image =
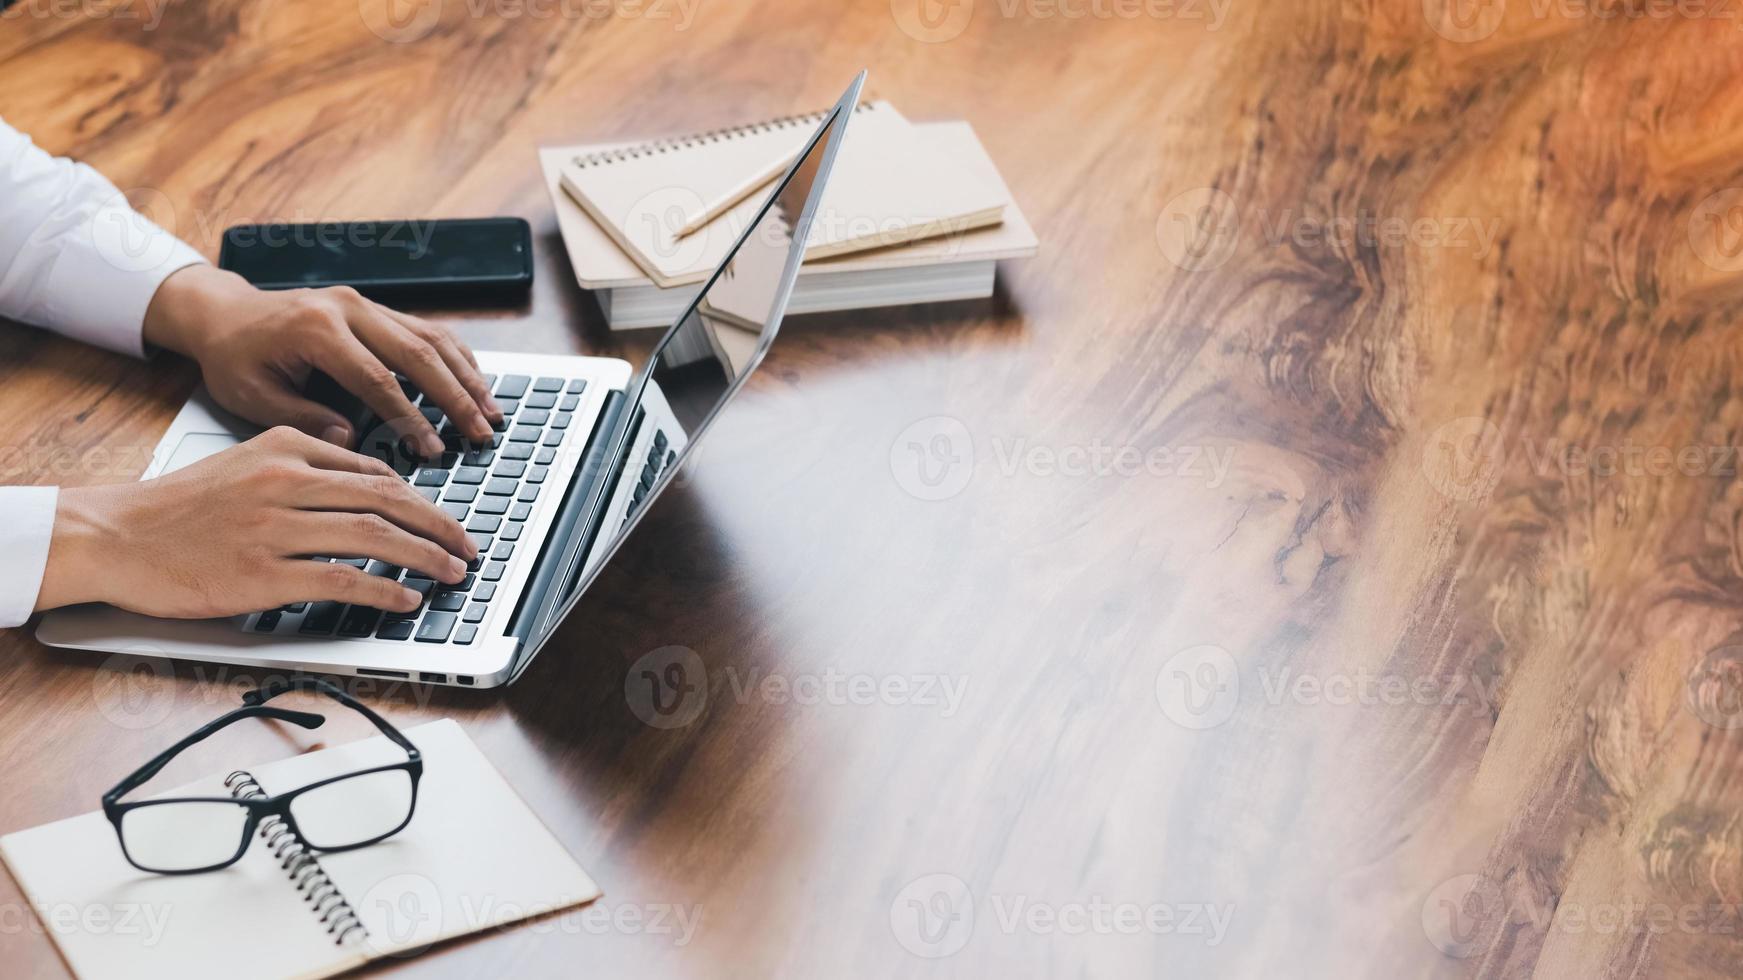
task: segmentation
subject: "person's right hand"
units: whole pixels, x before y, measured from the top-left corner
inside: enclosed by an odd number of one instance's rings
[[[267,610],[298,602],[333,600],[403,613],[418,608],[419,593],[343,564],[308,561],[306,556],[375,558],[450,584],[461,581],[477,549],[459,524],[412,489],[386,465],[283,426],[172,474],[140,483],[61,490],[47,567],[36,608],[40,610],[100,601],[138,613],[167,618],[212,618]]]

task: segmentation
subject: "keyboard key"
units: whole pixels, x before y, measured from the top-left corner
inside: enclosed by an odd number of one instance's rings
[[[639,477],[638,483],[641,490],[645,491],[649,489],[656,477],[656,473],[651,463],[643,468]]]
[[[450,591],[444,591],[436,595],[431,601],[429,607],[432,611],[447,612],[459,612],[466,606],[466,593]]]
[[[305,602],[301,602],[284,606],[281,611],[287,613],[296,614],[300,614],[306,611],[309,604]]]
[[[313,606],[302,622],[299,632],[309,635],[330,635],[337,626],[346,606],[338,602],[319,602]]]
[[[413,483],[420,487],[441,487],[447,483],[450,475],[449,471],[438,469],[427,469],[419,471]]]
[[[340,636],[353,637],[367,637],[373,634],[381,612],[370,607],[353,605],[347,610],[338,630]]]
[[[551,421],[551,427],[555,429],[567,429],[572,422],[573,413],[567,412],[559,412]]]
[[[440,508],[452,518],[456,521],[465,521],[469,511],[469,505],[465,503],[453,502],[440,504]]]
[[[490,556],[493,561],[498,561],[505,562],[511,558],[514,552],[515,544],[511,542],[499,542],[495,547]]]
[[[502,420],[491,421],[490,425],[493,431],[499,433],[507,431],[511,421],[506,415]]]
[[[664,431],[656,430],[654,437],[653,445],[656,447],[657,451],[663,453],[669,444]]]
[[[518,541],[521,536],[524,526],[523,524],[511,522],[503,527],[499,535],[499,540],[508,541]]]
[[[469,625],[463,625],[458,629],[454,635],[453,642],[458,645],[469,645],[475,640],[477,633],[477,627]]]
[[[503,459],[516,460],[527,460],[532,458],[534,454],[534,447],[526,444],[510,444],[502,450]]]
[[[545,377],[540,377],[533,385],[533,390],[537,392],[561,392],[564,386],[564,382],[561,378]]]
[[[509,434],[510,441],[520,443],[537,443],[541,435],[540,428],[517,424]]]
[[[369,559],[359,558],[346,558],[344,559],[338,559],[336,563],[347,565],[360,570],[366,568],[369,563]]]
[[[474,602],[466,610],[464,617],[464,621],[469,624],[475,624],[483,621],[488,611],[488,607],[482,603]]]
[[[441,491],[439,487],[423,487],[418,489],[418,493],[431,503],[435,503],[440,499]]]
[[[479,448],[468,452],[460,459],[463,464],[469,466],[489,466],[495,461],[496,455],[495,450]]]
[[[505,417],[512,416],[518,411],[520,404],[519,399],[511,399],[497,398],[496,400]]]
[[[439,407],[433,406],[425,406],[420,409],[420,414],[429,422],[431,426],[438,426],[444,421],[445,417],[443,412]]]
[[[492,538],[489,534],[477,533],[469,533],[469,537],[477,548],[481,556],[488,552],[493,542]]]
[[[530,518],[532,508],[530,503],[521,502],[523,503],[516,503],[511,509],[509,515],[509,520],[517,522],[525,521]]]
[[[450,587],[455,591],[470,591],[473,587],[476,580],[474,574],[468,574],[460,584]]]
[[[496,534],[502,523],[502,517],[480,514],[473,517],[466,525],[468,531],[486,534]]]
[[[513,496],[518,488],[517,480],[500,477],[496,477],[489,480],[485,485],[483,491],[486,495],[495,496]]]
[[[549,410],[543,409],[530,409],[523,412],[516,420],[518,425],[543,426],[550,421],[551,414]]]
[[[496,477],[512,479],[518,479],[524,476],[527,466],[524,462],[505,460],[497,465],[493,472]]]
[[[417,577],[419,578],[408,578],[401,584],[405,587],[419,593],[426,601],[437,586],[433,580]]]
[[[412,619],[390,619],[382,624],[376,635],[380,639],[403,641],[411,638],[416,627],[416,621]]]
[[[497,582],[502,578],[506,570],[506,564],[501,561],[489,561],[483,568],[480,574],[481,580],[485,582]]]
[[[396,380],[401,388],[403,393],[409,401],[415,402],[420,398],[421,394],[412,382],[406,377],[396,375]]]
[[[557,395],[548,393],[537,393],[528,397],[524,403],[524,408],[533,409],[549,409],[555,407],[557,400]]]
[[[516,499],[521,502],[528,503],[536,501],[542,486],[535,484],[530,484],[525,486],[521,487]]]
[[[487,470],[482,467],[463,466],[456,470],[453,477],[455,483],[470,485],[477,485],[482,483],[487,475]]]
[[[478,494],[478,487],[466,485],[456,485],[448,488],[443,498],[445,501],[468,504],[475,500]]]
[[[481,583],[472,594],[472,598],[478,602],[488,602],[493,599],[497,586],[491,583]]]
[[[282,614],[275,610],[262,613],[258,618],[255,627],[256,631],[264,633],[272,633],[280,623]]]
[[[568,393],[577,394],[584,392],[586,388],[586,381],[582,379],[574,379],[569,381],[565,389]]]
[[[503,515],[509,508],[509,498],[491,496],[481,498],[475,507],[476,514]]]
[[[565,430],[559,429],[552,429],[546,432],[543,442],[543,445],[547,447],[555,447],[561,444],[565,435]]]
[[[492,389],[497,381],[497,375],[488,373],[481,376],[487,389]]]
[[[366,569],[367,575],[397,580],[403,570],[398,566],[393,565],[378,560],[370,561]]]
[[[453,613],[439,612],[431,612],[424,619],[416,634],[417,642],[434,643],[446,642],[451,634],[457,618]]]
[[[560,401],[558,406],[561,411],[568,412],[574,412],[578,407],[580,399],[578,395],[571,394],[563,397]]]
[[[532,380],[526,376],[513,375],[503,377],[494,394],[500,398],[520,399],[524,394]]]
[[[670,466],[675,460],[677,455],[675,451],[668,451],[668,453],[665,462],[665,466]]]
[[[540,484],[544,483],[548,476],[550,469],[546,466],[533,466],[525,476],[525,482],[532,484]]]

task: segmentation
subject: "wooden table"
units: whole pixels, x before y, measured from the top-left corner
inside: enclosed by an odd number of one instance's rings
[[[570,278],[534,160],[535,146],[692,130],[823,106],[859,67],[913,119],[970,119],[1045,242],[1038,259],[1005,265],[995,300],[796,319],[681,491],[667,496],[550,653],[507,692],[364,689],[400,723],[455,716],[606,889],[605,914],[559,916],[397,964],[404,972],[458,976],[1737,976],[1743,964],[1743,508],[1743,365],[1733,324],[1743,269],[1743,32],[1722,6],[1531,3],[956,0],[602,3],[340,0],[294,3],[24,0],[0,21],[0,113],[53,150],[82,156],[208,253],[225,225],[252,220],[523,214],[537,227],[541,276],[528,309],[456,321],[478,348],[615,353],[619,347]],[[0,832],[84,812],[125,769],[229,706],[258,674],[50,652],[21,631],[0,635]],[[14,483],[130,480],[196,376],[172,358],[141,365],[11,327],[0,328],[0,425]],[[10,880],[0,881],[0,959],[9,978],[64,975]],[[266,727],[238,730],[177,764],[182,777],[321,743]],[[647,712],[644,669],[668,657],[702,667],[676,718]]]

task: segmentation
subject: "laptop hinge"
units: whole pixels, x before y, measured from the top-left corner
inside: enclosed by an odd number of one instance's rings
[[[572,475],[556,519],[545,538],[532,574],[516,608],[508,633],[519,638],[524,646],[532,636],[541,610],[553,588],[560,588],[567,582],[558,580],[572,550],[568,545],[579,529],[591,536],[598,521],[591,522],[594,527],[582,527],[588,505],[605,464],[626,399],[625,392],[614,390],[608,393],[588,442],[585,456]],[[581,554],[585,555],[590,542],[583,542]]]

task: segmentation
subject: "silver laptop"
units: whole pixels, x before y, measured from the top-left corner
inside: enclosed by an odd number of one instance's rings
[[[433,406],[420,408],[451,443],[441,459],[412,460],[386,425],[359,417],[360,451],[385,458],[415,487],[463,523],[482,549],[466,580],[455,587],[423,579],[385,563],[340,555],[312,560],[347,561],[427,594],[421,609],[402,615],[335,603],[306,603],[221,620],[165,621],[100,606],[63,609],[44,616],[36,637],[50,646],[265,667],[276,670],[391,678],[474,687],[509,684],[522,674],[697,445],[713,419],[761,361],[780,328],[810,227],[866,77],[862,71],[831,110],[686,311],[655,347],[640,373],[620,359],[478,351],[477,357],[508,417],[490,447],[464,445]],[[176,470],[250,438],[260,431],[220,410],[201,390],[185,405],[156,449],[145,479]]]

